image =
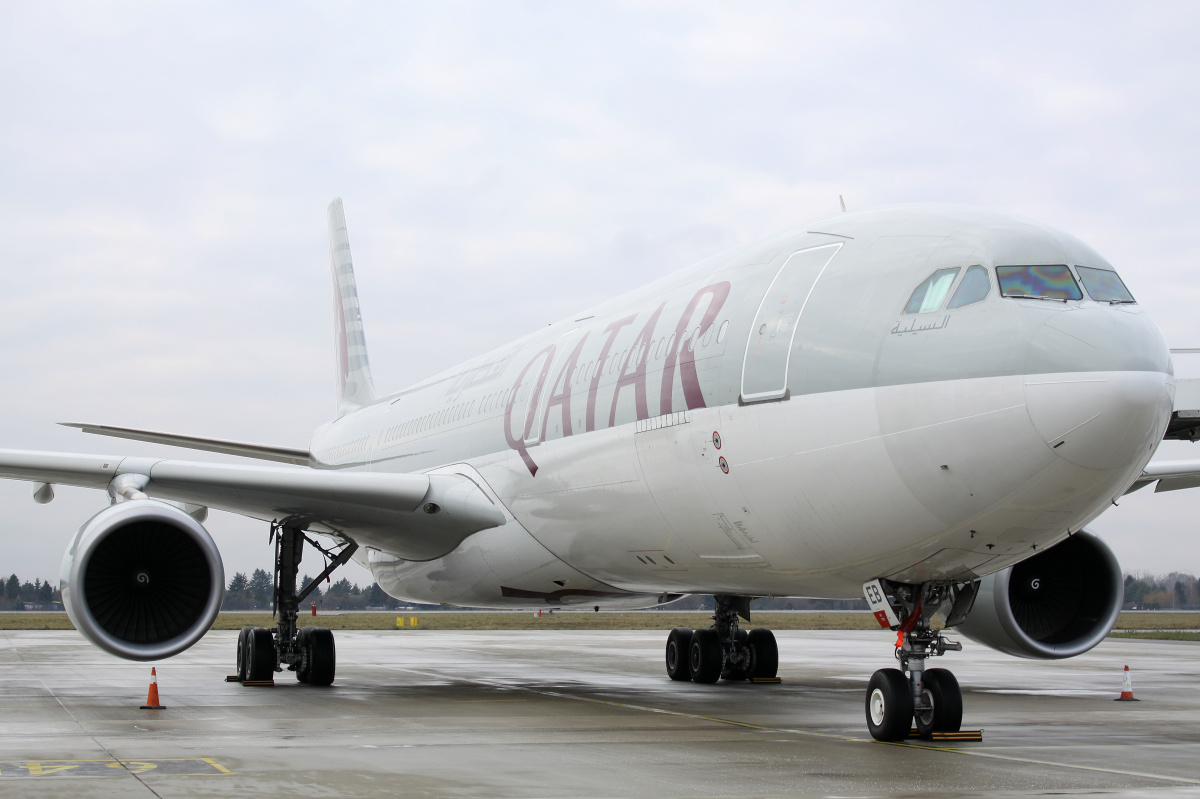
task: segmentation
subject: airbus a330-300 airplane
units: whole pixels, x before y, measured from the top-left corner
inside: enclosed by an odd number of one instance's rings
[[[1060,659],[1088,651],[1110,632],[1123,602],[1122,572],[1110,549],[1084,527],[1124,494],[1157,480],[1159,490],[1200,486],[1200,461],[1149,464],[1163,437],[1194,439],[1200,426],[1200,401],[1176,387],[1170,350],[1109,262],[1075,237],[1009,214],[952,206],[917,206],[838,214],[784,235],[722,254],[565,319],[387,397],[377,395],[370,372],[342,205],[329,206],[335,321],[337,413],[312,435],[308,451],[85,424],[89,432],[288,464],[229,465],[158,458],[0,451],[0,477],[36,482],[34,499],[49,502],[56,483],[107,490],[112,504],[84,523],[68,546],[60,578],[64,603],[76,627],[97,646],[131,660],[161,659],[187,649],[209,629],[223,600],[223,561],[202,523],[211,507],[269,521],[274,532],[277,627],[243,629],[237,651],[239,679],[263,680],[286,668],[314,686],[333,682],[336,650],[329,629],[297,629],[298,568],[306,541],[322,550],[330,570],[355,557],[393,597],[475,607],[647,607],[695,593],[715,596],[714,626],[670,631],[665,656],[669,678],[704,683],[774,677],[779,656],[770,630],[740,628],[753,596],[866,597],[882,627],[895,630],[897,666],[874,673],[864,700],[868,728],[877,739],[960,729],[963,699],[954,675],[925,661],[960,647],[932,622],[1015,656]]]

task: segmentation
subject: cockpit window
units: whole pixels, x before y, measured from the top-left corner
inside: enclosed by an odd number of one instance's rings
[[[991,286],[987,271],[984,267],[977,265],[972,265],[968,269],[948,305],[948,309],[954,309],[980,302],[988,296]]]
[[[1120,278],[1115,271],[1076,265],[1076,269],[1091,299],[1101,302],[1118,303],[1132,303],[1136,302]]]
[[[996,266],[1002,297],[1027,297],[1060,300],[1078,300],[1082,298],[1082,293],[1067,265],[1038,265],[1034,266]]]
[[[957,267],[938,270],[915,289],[904,310],[904,314],[924,313],[936,311],[940,308],[952,285],[955,277],[961,269]]]

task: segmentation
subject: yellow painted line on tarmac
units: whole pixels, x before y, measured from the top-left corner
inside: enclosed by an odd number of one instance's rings
[[[233,775],[231,771],[211,758],[155,758],[149,759],[127,758],[109,759],[54,760],[27,759],[23,760],[0,761],[0,781],[12,778],[67,776],[72,777],[108,777],[130,774],[138,778],[145,775],[164,776],[200,776]]]

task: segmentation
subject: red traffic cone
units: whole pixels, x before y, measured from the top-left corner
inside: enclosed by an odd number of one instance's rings
[[[1125,665],[1123,674],[1122,687],[1122,693],[1115,701],[1140,701],[1135,698],[1133,694],[1131,678],[1128,665]]]
[[[160,703],[156,674],[156,668],[152,667],[151,681],[149,686],[147,699],[145,705],[141,706],[141,709],[162,709],[166,707]]]

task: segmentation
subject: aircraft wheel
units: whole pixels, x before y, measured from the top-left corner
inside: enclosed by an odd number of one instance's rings
[[[677,627],[670,632],[667,642],[665,656],[667,674],[671,680],[680,681],[687,681],[692,679],[690,664],[690,646],[693,635],[692,629],[685,627]]]
[[[879,741],[900,741],[907,737],[913,717],[913,701],[908,678],[898,669],[890,668],[876,671],[872,676],[867,687],[865,707],[867,724],[872,737]]]
[[[259,627],[248,629],[247,634],[246,661],[246,671],[245,680],[254,681],[261,681],[273,679],[276,662],[276,649],[270,630]]]
[[[301,654],[300,662],[295,671],[297,680],[302,683],[308,683],[311,659],[308,644],[308,639],[310,635],[310,628],[301,628],[297,633],[297,645]]]
[[[334,681],[336,665],[336,653],[333,632],[325,628],[308,628],[310,632],[307,638],[308,682],[314,686],[328,686]]]
[[[772,678],[777,676],[778,666],[778,650],[776,640],[771,630],[767,629],[754,629],[749,632],[747,643],[753,654],[752,667],[749,677],[754,678]]]
[[[933,732],[956,732],[960,730],[962,717],[962,702],[961,691],[957,680],[951,672],[945,669],[936,668],[926,670],[923,674],[924,698],[930,709],[916,712],[914,718],[916,726],[921,736],[928,739]]]
[[[237,644],[236,661],[236,673],[238,682],[242,682],[247,679],[248,661],[248,640],[250,632],[253,628],[249,627],[243,627],[239,632]]]
[[[715,683],[721,676],[723,657],[719,635],[715,628],[702,628],[694,631],[689,650],[689,663],[693,681],[700,683]]]

